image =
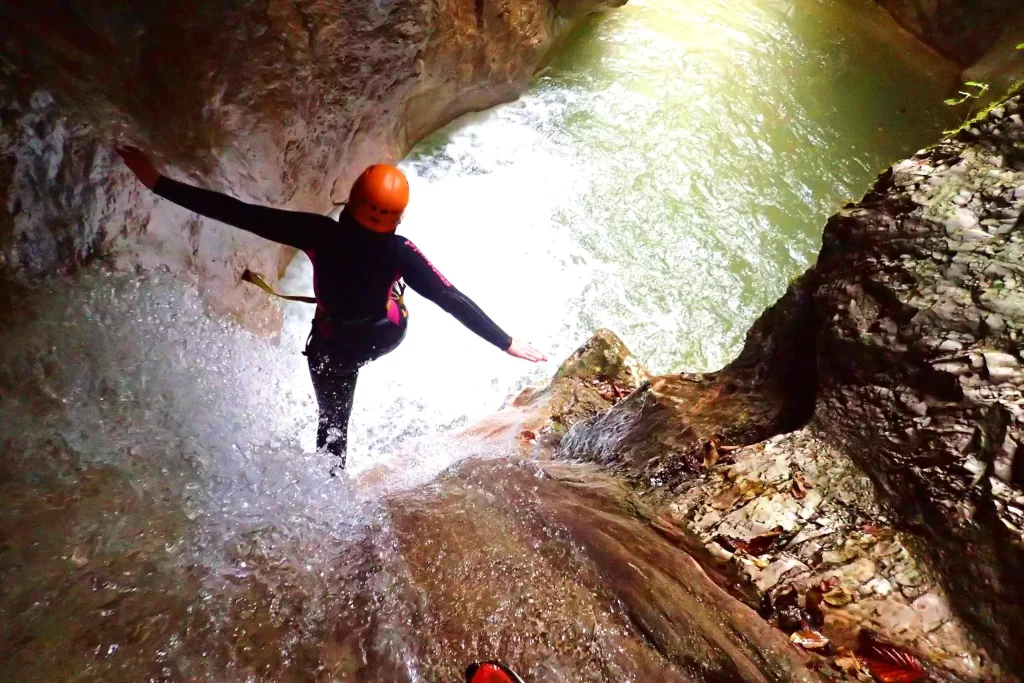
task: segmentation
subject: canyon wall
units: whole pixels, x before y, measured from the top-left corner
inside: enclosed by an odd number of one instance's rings
[[[112,153],[115,144],[133,144],[151,152],[168,175],[234,194],[241,199],[291,209],[326,212],[343,200],[355,175],[370,162],[399,160],[418,139],[460,115],[515,98],[561,37],[584,15],[623,4],[625,0],[271,0],[167,3],[142,1],[64,3],[46,0],[0,6],[0,244],[0,272],[8,279],[27,281],[74,269],[101,254],[126,266],[164,267],[194,278],[215,312],[232,314],[256,328],[276,329],[278,312],[264,297],[253,297],[237,277],[246,266],[274,280],[292,255],[286,249],[195,216],[153,198],[128,176]]]
[[[905,27],[935,49],[966,68],[981,59],[992,46],[995,40],[1009,25],[1009,20],[1024,13],[1024,2],[1015,0],[875,0],[885,8]]]

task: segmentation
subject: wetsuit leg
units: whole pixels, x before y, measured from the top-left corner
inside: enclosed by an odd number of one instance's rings
[[[306,352],[311,377],[319,409],[317,440],[317,449],[327,451],[339,459],[338,466],[344,469],[346,462],[349,418],[351,414],[359,367],[394,350],[404,338],[407,324],[404,318],[397,324],[385,321],[368,327],[341,331],[330,341],[324,340],[314,326]]]
[[[333,366],[327,359],[321,358],[318,364],[312,357],[309,362],[311,375],[319,409],[317,437],[317,449],[326,451],[336,456],[340,461],[338,465],[344,469],[347,451],[348,425],[353,405],[354,395],[358,377],[358,368],[347,369]]]

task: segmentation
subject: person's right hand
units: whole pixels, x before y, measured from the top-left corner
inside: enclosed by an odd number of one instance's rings
[[[137,148],[130,147],[126,148],[119,148],[115,151],[122,159],[126,165],[147,188],[153,189],[160,177],[160,174],[155,167],[146,154]]]
[[[533,362],[545,362],[548,360],[544,354],[535,348],[530,343],[517,339],[513,339],[509,347],[506,351],[511,356]]]

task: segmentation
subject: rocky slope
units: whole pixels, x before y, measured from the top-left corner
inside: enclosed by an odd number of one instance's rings
[[[771,599],[796,586],[805,604],[807,591],[824,583],[844,590],[828,617],[835,642],[849,641],[860,627],[870,624],[963,676],[981,676],[990,664],[983,648],[1011,672],[1024,669],[1019,646],[1024,600],[1015,584],[1024,566],[1024,413],[1022,357],[1024,298],[1018,293],[1024,273],[1024,102],[1019,94],[954,136],[887,171],[861,202],[847,207],[828,222],[819,261],[754,325],[740,358],[716,374],[656,377],[611,409],[573,427],[558,446],[559,457],[597,461],[624,474],[660,502],[674,521],[701,534],[711,551],[741,566]]]
[[[370,161],[399,159],[419,138],[467,111],[483,109],[516,97],[560,37],[583,15],[622,4],[625,0],[534,0],[466,1],[386,0],[379,2],[272,0],[162,4],[142,1],[63,3],[48,0],[34,3],[7,3],[0,7],[0,151],[0,184],[4,199],[0,213],[0,266],[5,275],[28,280],[75,268],[101,253],[129,265],[162,266],[195,278],[215,309],[273,329],[277,312],[265,299],[248,296],[236,278],[246,266],[274,279],[291,255],[279,247],[195,217],[142,193],[111,156],[112,142],[133,143],[152,151],[169,173],[255,202],[324,213],[344,199],[353,176]]]
[[[827,223],[820,260],[752,327],[740,357],[717,373],[650,377],[614,335],[603,330],[564,365],[548,388],[526,392],[472,433],[517,438],[524,456],[595,462],[627,479],[641,496],[633,509],[649,526],[701,559],[704,567],[766,618],[790,633],[810,625],[829,638],[832,656],[822,663],[855,676],[861,674],[842,653],[863,643],[866,633],[908,648],[922,658],[933,679],[985,680],[1024,670],[1018,646],[1024,598],[1014,583],[1024,567],[1024,372],[1022,368],[1024,241],[1024,99],[1018,94],[961,132],[886,171],[861,203],[849,205]]]

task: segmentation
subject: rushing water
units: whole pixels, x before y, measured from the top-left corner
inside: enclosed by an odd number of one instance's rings
[[[314,406],[300,350],[311,311],[289,304],[285,332],[276,347],[204,315],[194,292],[160,275],[138,278],[95,271],[25,298],[22,315],[0,331],[0,473],[0,680],[360,680],[436,680],[458,669],[454,651],[471,658],[504,651],[529,661],[549,628],[583,629],[570,604],[547,594],[546,611],[531,613],[528,631],[518,622],[488,622],[486,642],[471,639],[445,649],[423,642],[416,615],[479,607],[445,604],[444,589],[428,589],[430,546],[417,547],[411,511],[428,499],[407,493],[382,506],[381,495],[418,484],[481,447],[452,441],[451,430],[497,407],[509,393],[550,373],[499,354],[413,294],[410,335],[401,349],[362,372],[352,430],[354,483],[325,478],[326,462],[311,451]],[[404,163],[413,180],[413,204],[402,230],[507,330],[562,358],[600,326],[612,327],[657,371],[714,369],[736,352],[750,323],[814,257],[825,217],[846,199],[860,195],[880,168],[936,138],[952,122],[941,104],[950,70],[897,34],[867,0],[636,1],[581,28],[521,101],[460,121],[421,144]],[[600,635],[587,655],[544,641],[546,680],[626,680],[639,675],[611,644],[633,637],[611,608],[593,596],[580,599]],[[528,574],[571,585],[585,568],[531,559]],[[282,288],[309,288],[309,263],[295,261]],[[476,506],[501,502],[493,493],[461,493]],[[500,593],[493,547],[485,576]],[[466,576],[459,556],[446,560],[453,576]],[[638,658],[657,671],[665,663],[649,652]],[[500,549],[506,541],[496,529],[489,538]]]

